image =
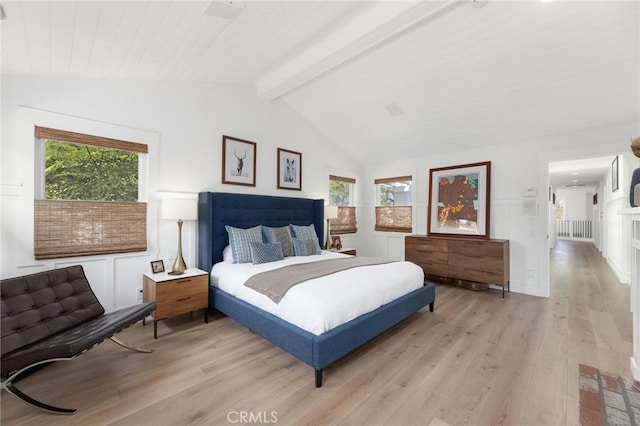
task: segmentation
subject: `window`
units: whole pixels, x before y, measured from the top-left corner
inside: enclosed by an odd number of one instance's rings
[[[376,216],[375,231],[381,231],[404,232],[412,232],[412,203],[411,196],[412,176],[403,176],[401,177],[387,178],[375,180],[378,202],[376,208]]]
[[[35,135],[42,143],[44,154],[43,167],[39,195],[35,201],[35,259],[42,259],[142,251],[147,250],[146,227],[147,204],[139,201],[140,187],[139,174],[140,164],[148,150],[147,145],[36,126]]]
[[[330,228],[332,235],[353,233],[357,232],[356,208],[353,199],[353,190],[356,180],[352,178],[330,175],[329,188],[329,205],[338,206],[338,219],[331,219]]]

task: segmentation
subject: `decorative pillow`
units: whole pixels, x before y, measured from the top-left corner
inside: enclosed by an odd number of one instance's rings
[[[288,226],[275,228],[271,227],[263,226],[262,229],[264,240],[267,243],[273,243],[277,242],[281,243],[283,255],[286,257],[295,255],[292,240],[291,231]]]
[[[223,261],[233,263],[233,257],[232,250],[230,245],[228,245],[224,248],[223,253]]]
[[[233,263],[248,263],[252,262],[250,246],[250,242],[258,242],[262,243],[263,241],[261,226],[246,229],[236,228],[227,225],[225,227],[229,236],[229,240],[232,251]]]
[[[253,264],[259,264],[277,261],[284,259],[283,253],[282,246],[279,242],[273,243],[265,243],[251,242],[250,247],[252,259]]]
[[[316,238],[317,239],[318,237],[316,233],[314,225],[312,224],[304,226],[289,224],[293,232],[293,237],[295,238],[304,240]]]
[[[292,239],[296,257],[297,256],[305,256],[321,254],[321,250],[317,238],[303,240],[303,239],[294,238],[293,241]]]

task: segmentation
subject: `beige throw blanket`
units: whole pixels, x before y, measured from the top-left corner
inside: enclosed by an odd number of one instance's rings
[[[333,259],[285,266],[277,269],[256,274],[249,278],[244,285],[257,291],[267,296],[278,304],[282,298],[289,289],[296,285],[308,280],[328,275],[341,271],[358,267],[389,263],[393,261],[379,258],[363,257],[348,257],[350,258]]]

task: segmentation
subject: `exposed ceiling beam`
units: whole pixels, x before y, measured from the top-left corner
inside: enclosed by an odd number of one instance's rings
[[[260,97],[271,100],[277,98],[336,67],[418,24],[435,17],[459,5],[469,3],[452,0],[447,2],[382,2],[373,4],[369,9],[345,22],[296,56],[282,63],[257,82],[257,92]]]

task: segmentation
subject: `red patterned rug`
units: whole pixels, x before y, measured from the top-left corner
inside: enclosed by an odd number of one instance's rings
[[[590,366],[579,364],[580,375],[579,379],[580,399],[580,421],[583,426],[631,425],[635,426],[640,424],[640,383],[630,378],[604,372]]]

